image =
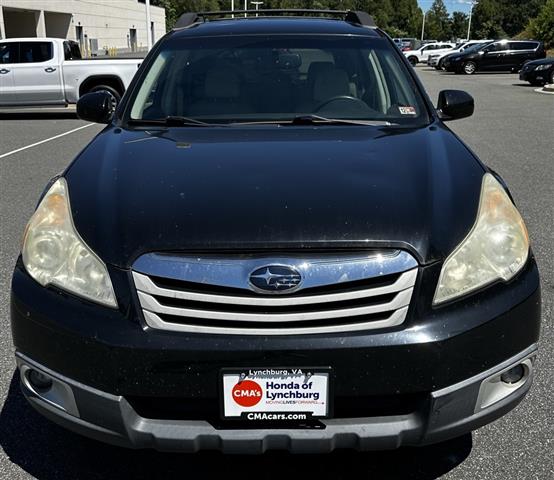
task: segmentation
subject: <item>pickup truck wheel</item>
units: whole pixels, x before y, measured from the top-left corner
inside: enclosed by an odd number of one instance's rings
[[[121,96],[119,92],[112,87],[111,86],[103,85],[99,85],[94,87],[88,92],[92,92],[105,91],[109,93],[113,96],[115,100],[115,104],[114,107],[117,107],[118,104],[121,99]]]
[[[413,56],[410,56],[408,59],[412,66],[414,67],[418,64],[418,60],[417,57]]]

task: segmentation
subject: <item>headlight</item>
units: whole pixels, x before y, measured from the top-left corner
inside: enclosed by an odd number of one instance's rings
[[[544,64],[542,65],[540,65],[535,68],[536,71],[540,71],[547,70],[552,65]]]
[[[435,304],[443,303],[483,287],[497,280],[509,281],[525,266],[529,253],[529,239],[527,230],[522,218],[502,186],[493,175],[486,173],[483,180],[479,208],[476,221],[470,233],[446,260],[442,269],[433,302]]]
[[[29,222],[25,231],[22,250],[23,263],[30,276],[43,286],[51,284],[88,299],[112,307],[118,307],[109,274],[104,264],[80,237],[73,224],[66,181],[61,177],[52,186],[42,200]]]

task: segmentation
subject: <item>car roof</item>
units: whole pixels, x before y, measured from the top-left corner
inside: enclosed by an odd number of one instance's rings
[[[172,32],[172,38],[179,37],[216,36],[239,35],[286,34],[345,35],[360,35],[378,38],[384,36],[382,32],[375,28],[336,19],[305,17],[243,17],[231,19],[227,18],[196,23],[188,27],[176,29]]]
[[[434,42],[425,44],[420,47],[421,48],[422,48],[434,45],[455,45],[455,43],[447,41],[443,41],[445,42]]]

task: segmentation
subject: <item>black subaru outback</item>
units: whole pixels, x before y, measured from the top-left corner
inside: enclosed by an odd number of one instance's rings
[[[106,127],[45,190],[25,232],[22,252],[13,274],[11,318],[22,389],[30,403],[46,417],[76,432],[117,445],[188,451],[207,449],[250,453],[280,448],[296,452],[326,452],[336,448],[379,449],[436,442],[469,432],[507,413],[521,401],[531,386],[540,324],[540,285],[526,227],[502,179],[483,164],[443,123],[473,114],[473,99],[463,91],[442,91],[435,109],[404,56],[366,14],[360,12],[266,11],[257,14],[188,14],[151,50],[115,113],[109,92],[94,92],[79,99],[78,112],[83,119],[107,123]]]

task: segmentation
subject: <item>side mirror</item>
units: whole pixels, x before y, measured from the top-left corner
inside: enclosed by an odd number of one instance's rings
[[[110,123],[114,113],[116,104],[116,99],[112,94],[106,91],[98,91],[94,92],[88,93],[79,98],[77,105],[77,114],[80,119],[97,123]]]
[[[475,106],[473,97],[464,91],[456,90],[442,90],[439,95],[437,110],[438,110],[440,118],[445,121],[465,118],[473,115]]]

